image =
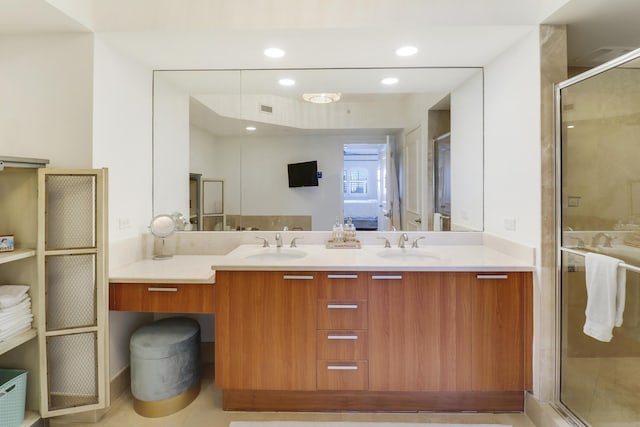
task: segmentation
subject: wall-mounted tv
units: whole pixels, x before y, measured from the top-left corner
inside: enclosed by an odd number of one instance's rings
[[[295,187],[318,186],[318,180],[317,161],[310,161],[306,162],[288,164],[288,177],[289,187]]]

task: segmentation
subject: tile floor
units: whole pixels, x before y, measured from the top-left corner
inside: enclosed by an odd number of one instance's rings
[[[577,357],[568,358],[564,366],[562,401],[581,418],[594,427],[640,427],[640,358],[634,357]]]
[[[54,419],[50,420],[50,427],[70,426],[75,427],[87,426],[96,427],[206,427],[228,427],[231,421],[278,420],[331,421],[413,422],[464,423],[489,423],[510,425],[514,427],[536,427],[524,414],[519,413],[497,414],[481,414],[463,413],[452,414],[430,413],[304,413],[279,412],[235,412],[222,410],[222,393],[213,384],[212,375],[205,371],[202,382],[202,389],[198,397],[186,408],[170,416],[159,418],[144,418],[134,412],[130,394],[125,395],[113,402],[110,410],[99,423],[83,424],[76,424]]]

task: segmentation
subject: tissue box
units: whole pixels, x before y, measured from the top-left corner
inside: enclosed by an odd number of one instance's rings
[[[14,249],[14,236],[12,235],[1,235],[0,238],[0,252],[4,252],[13,251]]]

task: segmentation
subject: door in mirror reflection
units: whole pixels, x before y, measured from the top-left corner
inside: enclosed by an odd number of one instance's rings
[[[433,231],[450,231],[451,201],[451,157],[450,134],[448,133],[434,139],[433,149],[434,161],[434,176],[433,181],[434,189],[433,194],[434,198],[433,205],[434,209],[433,226]]]

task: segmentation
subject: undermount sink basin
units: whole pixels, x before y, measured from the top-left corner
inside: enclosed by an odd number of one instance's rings
[[[437,260],[441,258],[439,256],[431,252],[417,248],[389,248],[375,254],[380,257],[391,260],[406,261],[414,261]]]
[[[255,251],[245,257],[246,259],[262,261],[274,261],[285,260],[298,259],[302,258],[306,256],[306,252],[301,250],[296,249],[284,248],[279,248],[263,248]]]

